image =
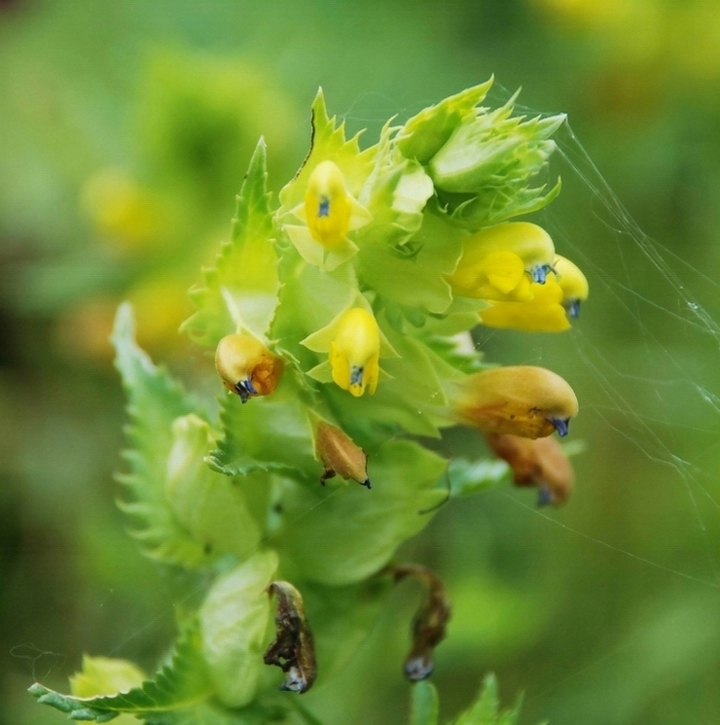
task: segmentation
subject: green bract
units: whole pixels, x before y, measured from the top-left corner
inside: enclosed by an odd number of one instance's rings
[[[265,141],[258,142],[239,194],[231,234],[190,295],[197,309],[182,327],[210,355],[226,336],[216,361],[224,379],[216,378],[208,354],[207,375],[215,380],[220,406],[195,401],[136,345],[130,306],[120,307],[113,336],[119,370],[129,397],[129,472],[119,477],[128,492],[121,504],[144,553],[166,564],[203,571],[208,588],[198,610],[187,615],[177,654],[156,677],[124,694],[93,692],[92,698],[65,697],[36,684],[33,695],[78,719],[103,720],[128,712],[152,722],[264,722],[264,716],[282,718],[292,694],[275,692],[282,674],[264,664],[281,665],[293,690],[293,667],[299,667],[300,633],[305,664],[316,661],[319,681],[329,683],[367,636],[400,569],[392,563],[398,546],[424,528],[442,502],[511,480],[513,462],[448,460],[411,437],[439,437],[443,428],[466,422],[503,419],[504,409],[474,410],[475,401],[497,400],[513,411],[512,391],[494,396],[471,388],[486,365],[468,335],[490,303],[467,287],[474,272],[499,279],[505,268],[518,268],[528,291],[556,272],[550,264],[525,269],[512,249],[475,250],[461,289],[455,278],[469,236],[483,228],[542,207],[559,191],[559,183],[546,193],[537,181],[555,147],[550,137],[565,117],[524,119],[512,115],[514,97],[497,111],[479,107],[493,80],[429,107],[400,127],[387,123],[377,144],[361,151],[358,135],[347,141],[343,124],[328,116],[321,91],[312,105],[312,143],[304,164],[275,201],[268,195]],[[457,723],[512,723],[515,714],[498,716],[493,681],[488,681],[482,700]],[[443,637],[450,607],[438,613],[430,596],[420,614],[426,651]],[[415,685],[412,724],[437,722],[437,699],[430,685]],[[567,432],[567,418],[523,388],[523,410],[545,413],[541,425]],[[293,591],[292,613],[277,614],[276,591]],[[262,357],[225,360],[226,351],[262,350]],[[587,287],[567,301],[575,314]],[[532,307],[533,293],[527,291],[522,304]],[[320,426],[333,440],[317,439]]]

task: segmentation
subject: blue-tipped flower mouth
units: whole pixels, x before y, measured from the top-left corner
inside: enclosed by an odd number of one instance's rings
[[[351,365],[351,376],[350,381],[351,385],[362,385],[364,372],[364,366]]]
[[[551,264],[534,265],[530,270],[530,275],[534,283],[545,284],[548,274],[555,271]]]
[[[569,430],[569,419],[562,419],[554,418],[549,420],[555,428],[560,436],[564,437],[568,434]]]
[[[372,484],[369,478],[365,478],[367,479],[365,481],[360,484],[364,486],[369,490],[372,489]]]
[[[235,386],[235,389],[241,399],[241,403],[245,404],[250,397],[257,396],[258,394],[251,381],[249,378],[247,380],[238,382]]]
[[[330,201],[326,196],[321,196],[318,211],[318,217],[329,217],[330,213]]]
[[[551,489],[544,483],[540,483],[538,491],[537,506],[540,508],[544,507],[553,503],[553,499]]]
[[[578,299],[574,299],[569,301],[565,304],[565,307],[568,317],[572,319],[577,319],[580,315],[580,309],[581,301]]]

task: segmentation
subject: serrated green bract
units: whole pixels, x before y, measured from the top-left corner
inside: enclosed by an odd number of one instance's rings
[[[416,159],[422,163],[426,163],[437,153],[460,123],[473,112],[474,108],[483,100],[493,84],[493,77],[486,82],[449,97],[439,103],[424,110],[406,122],[398,136],[398,147],[405,156]]]
[[[522,698],[518,698],[516,705],[512,709],[501,712],[496,678],[492,673],[485,677],[482,688],[476,700],[471,707],[459,716],[451,725],[517,725],[520,713]]]
[[[437,725],[439,714],[439,700],[437,692],[434,686],[427,680],[422,680],[412,685],[410,718],[409,725]]]
[[[251,160],[249,168],[237,199],[236,213],[232,223],[231,241],[223,243],[214,267],[203,270],[203,283],[191,290],[191,297],[198,309],[182,326],[198,344],[214,348],[221,338],[231,333],[247,331],[260,338],[265,335],[274,314],[278,284],[276,268],[277,258],[273,245],[274,235],[269,195],[267,191],[266,146],[261,138]]]
[[[170,711],[183,711],[209,699],[213,694],[213,689],[208,678],[205,663],[200,650],[201,644],[197,626],[189,628],[179,640],[172,656],[153,678],[136,687],[124,692],[82,698],[60,694],[36,683],[28,690],[40,703],[49,705],[68,714],[70,719],[100,722],[108,722],[124,712],[142,718]]]
[[[340,586],[358,582],[375,573],[387,563],[400,543],[418,532],[429,522],[430,516],[422,512],[435,506],[446,495],[444,491],[435,487],[446,467],[446,460],[410,441],[391,440],[369,454],[368,473],[373,484],[371,491],[353,482],[309,490],[287,479],[280,498],[285,524],[275,540],[284,562],[300,577],[324,584]]]
[[[202,637],[202,651],[208,667],[210,677],[219,698],[226,705],[232,707],[247,705],[255,696],[264,666],[262,655],[272,611],[272,604],[268,589],[277,569],[278,558],[274,551],[260,551],[233,569],[219,577],[212,586],[199,612],[200,630]]]
[[[128,407],[131,423],[127,430],[130,448],[124,452],[132,473],[119,475],[118,480],[126,486],[132,496],[131,501],[119,501],[120,508],[132,517],[135,527],[130,532],[139,542],[144,554],[165,563],[193,567],[209,564],[214,557],[205,550],[204,544],[196,540],[178,518],[166,496],[169,457],[174,445],[173,423],[177,418],[191,414],[201,414],[200,408],[169,375],[166,370],[156,367],[134,341],[134,325],[130,306],[126,304],[119,307],[112,339],[116,352],[116,365],[121,374],[128,397]]]
[[[282,387],[277,392],[278,401],[275,396],[262,400],[254,400],[243,406],[238,396],[228,394],[222,399],[221,419],[225,436],[218,444],[218,448],[209,454],[208,463],[214,470],[230,475],[244,476],[257,471],[285,471],[308,477],[319,476],[322,471],[314,456],[311,432],[305,407],[295,395],[286,394]]]
[[[508,484],[511,480],[511,470],[505,461],[493,459],[480,460],[471,462],[462,458],[456,458],[451,461],[448,470],[448,475],[451,498],[457,498],[478,493],[501,484]]]
[[[261,533],[260,528],[248,510],[242,491],[232,484],[230,479],[209,469],[204,459],[214,443],[207,423],[193,414],[175,420],[173,424],[174,442],[168,460],[166,486],[167,499],[178,520],[207,553],[233,553],[239,560],[253,551],[259,542]]]

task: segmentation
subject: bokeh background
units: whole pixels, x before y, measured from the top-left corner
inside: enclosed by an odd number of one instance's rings
[[[495,73],[494,102],[503,102],[518,86],[526,112],[568,111],[554,168],[565,180],[561,199],[534,219],[551,231],[559,251],[577,260],[590,278],[591,297],[573,331],[559,336],[480,331],[476,341],[494,361],[547,365],[573,383],[582,405],[571,435],[587,447],[576,459],[578,490],[564,510],[537,512],[529,491],[495,490],[447,506],[402,555],[433,566],[446,581],[455,610],[448,640],[438,649],[436,676],[445,720],[469,703],[484,673],[496,671],[506,703],[525,691],[524,724],[661,725],[720,722],[720,140],[720,4],[698,0],[526,0],[336,2],[1,0],[0,13],[0,724],[63,723],[64,715],[36,705],[25,690],[36,679],[64,691],[84,652],[132,658],[148,669],[173,639],[175,607],[187,596],[187,582],[140,557],[114,504],[125,412],[107,338],[116,304],[131,298],[139,318],[141,344],[193,385],[212,389],[212,365],[175,332],[189,310],[185,293],[228,230],[234,198],[258,135],[268,139],[271,185],[277,190],[299,165],[307,148],[309,104],[321,84],[331,110],[372,139],[388,116],[404,117]],[[371,637],[340,681],[307,694],[305,702],[327,723],[405,723],[409,690],[399,672],[418,591],[400,589]],[[464,432],[442,442],[453,455],[482,456],[480,438]]]

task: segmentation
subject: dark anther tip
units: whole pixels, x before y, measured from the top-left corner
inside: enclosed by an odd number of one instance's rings
[[[364,486],[368,489],[372,489],[372,485],[370,479],[368,478],[363,482],[360,484]]]
[[[553,499],[551,489],[544,483],[539,486],[537,502],[538,507],[542,508],[553,503]]]
[[[550,421],[557,431],[560,437],[564,437],[568,435],[569,429],[569,419],[550,419]]]
[[[404,672],[407,679],[414,682],[426,679],[434,672],[434,663],[431,661],[427,661],[421,657],[415,657],[408,660],[405,665]]]

